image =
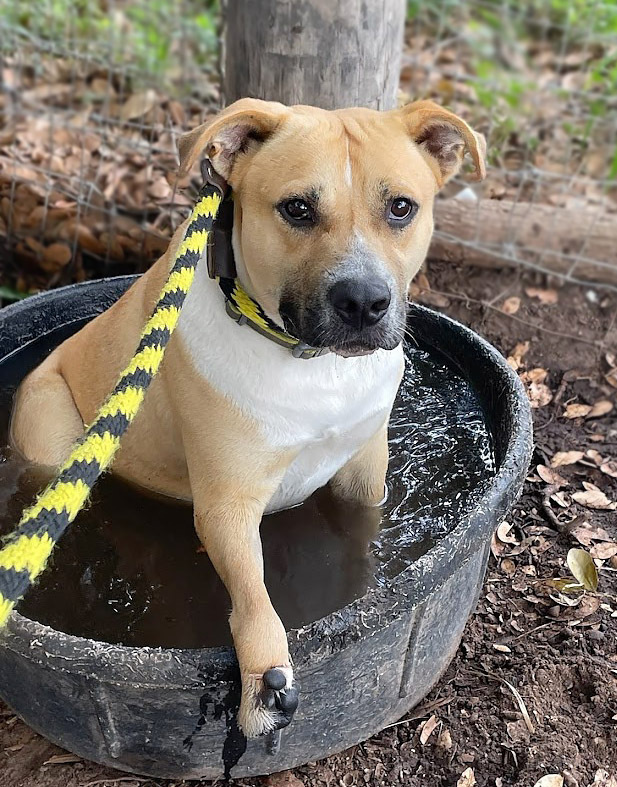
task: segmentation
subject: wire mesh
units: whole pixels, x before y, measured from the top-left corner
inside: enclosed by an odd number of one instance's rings
[[[192,196],[176,189],[176,137],[216,110],[219,100],[217,81],[218,5],[186,0],[33,0],[28,5],[0,0],[0,56],[3,64],[0,91],[0,245],[4,281],[20,293],[91,277],[145,269],[164,249],[172,231],[186,214]],[[478,0],[462,3],[451,0],[410,0],[401,81],[401,99],[429,97],[449,106],[487,136],[490,168],[486,182],[472,186],[459,179],[448,187],[436,210],[436,234],[431,257],[483,265],[509,265],[537,270],[567,281],[617,288],[616,230],[617,182],[617,3],[576,0],[536,0],[523,4],[508,0]]]

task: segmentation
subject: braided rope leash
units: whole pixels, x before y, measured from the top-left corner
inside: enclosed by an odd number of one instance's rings
[[[159,299],[143,331],[135,354],[121,375],[115,387],[55,478],[39,496],[34,504],[24,512],[16,529],[7,539],[0,553],[0,628],[4,627],[13,608],[44,569],[56,543],[84,506],[95,483],[110,465],[120,444],[120,439],[136,415],[151,381],[160,367],[166,346],[177,324],[181,309],[194,277],[195,269],[205,250],[221,201],[221,193],[208,182],[201,191],[191,216],[168,278],[160,293]]]

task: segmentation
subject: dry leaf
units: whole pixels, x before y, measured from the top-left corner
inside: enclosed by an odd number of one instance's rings
[[[562,486],[568,485],[568,481],[564,478],[555,470],[541,464],[536,467],[536,471],[542,480],[549,485]]]
[[[608,773],[605,769],[598,769],[595,774],[593,784],[589,787],[617,787],[617,775],[612,775]]]
[[[590,508],[604,510],[617,510],[617,503],[613,502],[594,484],[587,482],[583,482],[585,492],[575,492],[572,496],[575,501],[584,506]]]
[[[70,261],[72,255],[71,250],[67,245],[59,243],[54,243],[44,249],[44,258],[48,263],[62,267]]]
[[[420,735],[420,744],[425,745],[438,724],[437,716],[433,715],[422,725],[422,729]]]
[[[610,461],[604,462],[600,465],[600,471],[605,474],[613,478],[617,478],[617,462],[612,460],[608,460]]]
[[[544,383],[548,375],[548,370],[541,367],[537,367],[530,370],[520,373],[520,379],[525,383]]]
[[[565,509],[569,507],[570,503],[567,497],[563,493],[558,491],[551,495],[550,499],[556,503],[561,507]]]
[[[577,593],[581,591],[585,589],[579,582],[573,582],[571,578],[562,578],[560,577],[547,580],[547,585],[558,590],[560,594],[565,593]],[[552,599],[562,606],[574,606],[579,603],[579,599],[571,600],[560,595],[557,597],[554,595],[549,594]]]
[[[563,415],[564,418],[571,419],[588,416],[592,409],[592,407],[588,405],[577,403],[574,403],[567,405]]]
[[[552,289],[542,289],[530,287],[524,289],[528,297],[537,298],[542,304],[549,305],[556,304],[558,301],[558,294],[556,290]]]
[[[547,774],[537,781],[534,787],[563,787],[564,781],[563,777],[559,774]]]
[[[506,728],[509,736],[514,742],[521,743],[529,743],[529,731],[523,719],[515,721],[511,721],[506,724]]]
[[[460,777],[457,782],[457,787],[473,787],[477,784],[474,773],[473,769],[470,767],[464,771]]]
[[[530,343],[526,341],[517,344],[509,355],[507,360],[511,367],[516,371],[522,365],[524,356],[529,349]]]
[[[500,570],[508,576],[513,576],[516,572],[516,567],[513,561],[509,558],[504,558],[500,563]]]
[[[452,740],[451,735],[448,729],[443,729],[438,738],[437,745],[440,748],[448,752],[452,747]]]
[[[550,461],[550,466],[553,468],[574,464],[582,459],[584,455],[582,451],[572,450],[571,451],[557,452]]]
[[[572,529],[572,535],[582,544],[589,547],[593,541],[606,541],[611,542],[611,537],[607,531],[600,527],[592,525],[586,521]]]
[[[519,297],[514,296],[506,299],[503,303],[500,308],[502,312],[508,315],[513,315],[519,310],[521,301]]]
[[[613,403],[608,400],[598,400],[592,407],[587,417],[590,418],[596,418],[601,417],[607,414],[612,411],[613,407]]]
[[[600,453],[594,449],[590,449],[585,452],[585,457],[591,459],[598,467],[602,464],[604,460]]]
[[[615,555],[617,555],[617,543],[607,542],[601,542],[590,548],[590,554],[593,558],[602,560],[609,559]]]
[[[580,601],[573,613],[575,619],[582,620],[596,613],[601,604],[601,600],[596,596],[588,594],[584,594],[580,599]]]
[[[151,110],[154,106],[157,98],[156,92],[151,89],[142,92],[134,94],[123,104],[120,110],[120,119],[124,121],[132,120],[141,117]]]
[[[582,549],[574,548],[569,550],[567,557],[567,564],[573,575],[582,586],[587,590],[595,592],[598,586],[598,576],[596,567],[590,554]]]
[[[82,758],[76,755],[69,753],[62,754],[58,754],[52,756],[44,762],[44,765],[62,764],[66,764],[80,762],[82,761]]]
[[[535,409],[548,405],[552,399],[552,393],[546,384],[538,383],[531,383],[527,389],[527,394],[532,408]]]
[[[497,529],[497,536],[500,541],[504,543],[515,544],[519,543],[517,539],[512,535],[510,533],[513,525],[504,520]]]

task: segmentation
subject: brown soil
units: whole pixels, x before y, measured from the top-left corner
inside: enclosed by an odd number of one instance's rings
[[[519,356],[520,369],[533,395],[552,396],[551,401],[535,409],[536,445],[534,463],[522,496],[511,517],[512,529],[495,542],[484,591],[458,653],[439,685],[411,715],[370,740],[336,756],[274,777],[238,781],[247,787],[395,785],[438,787],[474,784],[469,768],[480,787],[532,786],[545,774],[561,774],[567,787],[616,787],[617,767],[617,556],[601,559],[598,593],[561,594],[545,580],[569,576],[565,558],[570,547],[582,547],[596,554],[609,554],[617,536],[616,512],[586,507],[573,500],[572,495],[583,490],[583,482],[596,484],[612,501],[617,500],[616,466],[606,462],[617,457],[617,408],[599,417],[563,418],[566,405],[616,401],[617,373],[611,373],[611,353],[617,346],[616,293],[591,295],[581,288],[565,287],[556,290],[557,303],[547,305],[525,293],[532,286],[546,293],[547,285],[519,272],[461,269],[435,262],[428,273],[433,290],[421,296],[485,335],[506,354]],[[0,787],[80,787],[117,784],[171,787],[171,782],[141,779],[81,761],[59,762],[61,751],[28,729],[9,709],[0,706]],[[557,451],[592,451],[576,463],[557,468],[564,481],[547,478],[546,468]],[[498,309],[504,300],[520,297],[517,313],[508,316]],[[529,348],[512,353],[517,343],[529,341]],[[522,709],[511,688],[521,693]]]

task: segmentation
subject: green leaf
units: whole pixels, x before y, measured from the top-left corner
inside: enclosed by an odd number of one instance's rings
[[[4,286],[0,286],[0,300],[15,301],[23,299],[28,297],[28,293],[21,293],[16,290],[9,287]]]
[[[574,548],[569,550],[567,557],[567,564],[573,575],[582,586],[587,590],[596,592],[598,585],[598,576],[596,567],[591,556],[585,549]]]

